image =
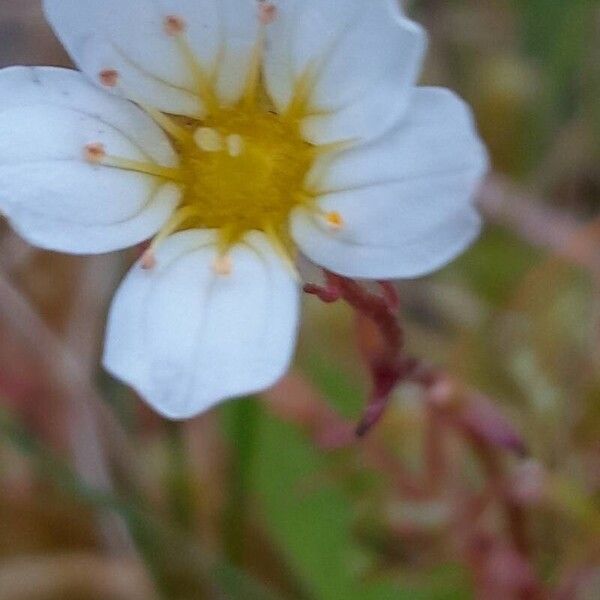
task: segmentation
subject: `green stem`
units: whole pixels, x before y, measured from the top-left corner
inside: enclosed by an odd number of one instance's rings
[[[170,510],[174,523],[185,531],[190,531],[194,525],[195,506],[193,484],[190,472],[183,428],[183,424],[170,422],[167,425],[167,437],[169,453],[169,462],[167,476],[167,486]]]
[[[225,551],[229,562],[234,565],[242,565],[245,549],[245,536],[248,520],[251,471],[256,444],[257,430],[260,409],[256,398],[245,398],[237,402],[232,408],[230,427],[230,435],[232,450],[230,473],[229,502],[225,511],[224,534]]]

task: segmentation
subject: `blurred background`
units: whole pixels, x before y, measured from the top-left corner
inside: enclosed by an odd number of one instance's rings
[[[452,382],[452,394],[405,385],[397,389],[385,418],[365,440],[333,449],[332,441],[359,419],[368,393],[369,373],[363,365],[354,315],[343,303],[327,306],[307,296],[299,352],[291,375],[260,399],[233,402],[185,424],[167,424],[98,368],[104,324],[110,296],[136,254],[77,258],[35,251],[0,222],[0,600],[270,599],[275,600],[433,600],[538,598],[595,600],[600,598],[600,345],[600,3],[594,0],[414,0],[409,13],[430,30],[431,45],[424,82],[452,87],[472,103],[495,167],[479,198],[488,225],[479,242],[461,259],[433,277],[398,284],[409,353],[441,368]],[[39,0],[0,0],[0,66],[15,64],[69,65],[69,60],[43,20]]]

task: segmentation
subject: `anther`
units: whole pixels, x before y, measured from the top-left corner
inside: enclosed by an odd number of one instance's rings
[[[106,153],[104,145],[100,143],[88,143],[84,148],[84,157],[86,161],[92,164],[100,164],[105,159]]]
[[[206,127],[201,127],[196,130],[194,134],[194,139],[198,147],[202,150],[208,152],[218,152],[223,150],[223,141],[222,137],[218,131],[214,129]]]
[[[244,144],[243,138],[238,134],[232,134],[227,137],[226,141],[227,145],[228,153],[231,157],[238,157],[242,154],[243,150]]]
[[[259,0],[259,19],[261,24],[265,26],[272,24],[276,20],[277,16],[277,7],[272,3],[266,0]]]
[[[213,268],[215,273],[220,276],[230,276],[233,270],[233,265],[231,260],[229,256],[225,255],[219,255],[215,260],[213,264]]]
[[[197,215],[197,209],[191,206],[187,206],[176,210],[169,219],[162,227],[140,258],[140,267],[145,270],[150,270],[155,268],[157,264],[156,251],[164,242],[168,237],[176,231],[190,218]]]
[[[99,78],[100,82],[103,86],[113,88],[118,84],[119,76],[119,72],[114,69],[105,69],[99,72]]]
[[[325,220],[328,226],[333,230],[341,230],[344,226],[344,220],[342,216],[338,211],[332,211],[325,214]]]
[[[186,23],[181,17],[174,15],[170,15],[164,18],[164,29],[167,34],[171,36],[175,36],[184,33],[186,29]]]

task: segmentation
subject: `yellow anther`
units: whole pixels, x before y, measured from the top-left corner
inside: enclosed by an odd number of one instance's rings
[[[244,144],[243,138],[238,134],[233,134],[228,136],[226,140],[228,152],[231,157],[238,157],[242,154],[243,150]]]
[[[194,139],[198,147],[205,152],[218,152],[223,150],[224,147],[222,135],[215,129],[207,127],[199,127],[194,134]]]
[[[328,226],[333,230],[341,230],[344,226],[344,220],[342,216],[338,211],[332,211],[325,214],[325,220]]]
[[[216,274],[220,276],[228,276],[232,274],[233,270],[233,265],[231,259],[228,255],[219,255],[215,260],[213,264],[213,269]]]

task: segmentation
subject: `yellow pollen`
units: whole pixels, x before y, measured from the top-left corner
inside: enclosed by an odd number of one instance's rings
[[[291,245],[287,226],[290,213],[296,207],[314,200],[302,193],[305,179],[314,161],[313,147],[302,139],[297,123],[284,120],[281,116],[254,104],[248,105],[244,102],[237,107],[223,108],[207,117],[194,132],[192,140],[180,144],[180,166],[184,188],[182,206],[195,207],[197,216],[189,220],[186,226],[219,230],[225,249],[251,230],[275,232],[283,246]]]
[[[342,216],[339,212],[335,211],[331,211],[325,215],[325,219],[329,227],[334,230],[341,230],[344,226],[344,220]]]
[[[213,264],[213,268],[215,273],[220,276],[228,276],[232,274],[233,270],[233,265],[230,257],[226,255],[221,255],[216,258]]]
[[[208,152],[218,152],[224,149],[223,139],[217,130],[207,127],[202,127],[197,129],[194,135],[194,139],[199,149]]]

